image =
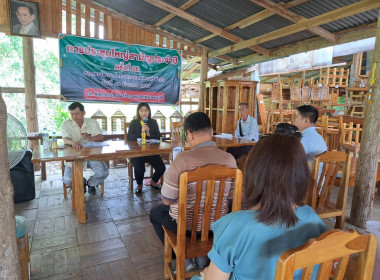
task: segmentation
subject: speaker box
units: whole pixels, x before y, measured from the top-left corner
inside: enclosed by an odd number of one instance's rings
[[[35,186],[34,173],[34,169],[33,165],[31,161],[32,156],[32,152],[29,150],[27,150],[25,155],[21,161],[14,167],[10,171],[11,182],[12,182],[14,189],[14,203],[32,200],[35,198]]]

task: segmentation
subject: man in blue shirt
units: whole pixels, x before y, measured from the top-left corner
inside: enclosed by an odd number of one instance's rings
[[[297,108],[297,113],[294,121],[294,125],[298,127],[299,131],[301,131],[302,135],[301,142],[304,148],[311,168],[313,159],[315,156],[324,152],[327,150],[327,146],[322,136],[317,132],[315,128],[315,124],[318,118],[318,110],[314,107],[310,105],[304,105]]]
[[[249,115],[249,105],[246,103],[240,103],[238,109],[239,114],[241,118],[240,119],[237,124],[237,126],[234,137],[242,138],[253,141],[258,141],[259,136],[259,132],[257,123],[256,119]],[[226,151],[233,155],[235,159],[237,159],[244,155],[248,153],[253,146],[240,146],[242,147],[230,148]]]

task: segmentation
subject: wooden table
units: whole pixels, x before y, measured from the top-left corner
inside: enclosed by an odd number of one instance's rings
[[[343,116],[343,121],[344,123],[348,123],[353,122],[355,124],[361,124],[359,125],[363,126],[364,120],[364,118],[362,117],[355,117],[344,115]]]
[[[44,163],[52,161],[60,161],[64,160],[72,162],[73,179],[72,186],[72,209],[76,209],[77,213],[77,218],[79,223],[86,223],[86,218],[83,185],[83,161],[88,160],[110,160],[123,159],[127,157],[145,156],[166,153],[170,153],[174,147],[184,147],[185,150],[190,149],[189,144],[185,141],[179,140],[175,142],[162,142],[155,144],[150,144],[142,145],[135,141],[108,141],[109,146],[89,148],[74,149],[71,147],[67,146],[63,149],[54,149],[44,150],[42,146],[39,146],[35,148],[32,159],[32,163]],[[256,142],[254,142],[239,138],[228,139],[224,138],[214,137],[213,138],[219,148],[224,148],[251,145],[255,145]]]
[[[104,141],[113,140],[124,140],[124,131],[104,131],[102,132],[104,139]],[[40,132],[28,132],[27,134],[28,140],[41,140],[41,145],[42,143],[42,133]],[[45,162],[41,162],[41,178],[42,180],[46,180],[46,167]],[[161,129],[160,134],[161,137],[166,137],[169,133],[169,138],[170,136],[170,130],[162,130]],[[58,139],[62,139],[62,138],[61,134],[57,134],[56,136]],[[52,136],[51,134],[50,137]]]

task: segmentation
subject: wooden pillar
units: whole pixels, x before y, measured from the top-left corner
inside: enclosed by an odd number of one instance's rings
[[[355,180],[355,184],[351,209],[350,219],[350,223],[361,228],[365,228],[367,220],[371,218],[374,196],[376,176],[377,171],[380,136],[380,115],[378,111],[380,107],[380,14],[378,19],[372,71],[370,81],[372,88],[372,96],[368,94],[370,102],[367,101],[365,109],[365,117],[361,141],[360,154],[358,161],[358,167]]]
[[[38,132],[39,130],[38,124],[37,107],[37,102],[35,86],[35,69],[34,58],[33,39],[29,37],[22,37],[23,47],[24,74],[25,96],[25,108],[27,124],[27,132]],[[33,151],[35,147],[39,144],[37,140],[29,141],[29,148]],[[46,178],[46,173],[45,162],[42,166],[42,172],[41,176],[44,181]],[[35,165],[35,170],[39,170],[39,165]]]
[[[208,64],[208,57],[207,52],[208,54],[208,50],[206,47],[202,47],[201,66],[200,75],[199,90],[200,88],[199,96],[198,107],[198,111],[203,112],[205,111],[205,98],[206,90],[205,83],[203,83],[207,80]]]
[[[13,186],[10,179],[8,156],[6,135],[7,135],[6,127],[7,121],[6,106],[1,93],[0,94],[0,153],[3,157],[0,161],[0,192],[1,196],[0,211],[1,215],[0,224],[0,262],[1,272],[0,274],[2,279],[21,279],[21,274],[18,256],[15,221],[13,194]]]
[[[352,63],[350,74],[350,87],[354,87],[354,81],[357,80],[360,74],[361,69],[363,52],[359,52],[361,53],[357,53],[353,54],[353,58]]]
[[[37,102],[35,86],[35,71],[34,58],[33,43],[33,39],[28,37],[23,37],[23,49],[24,71],[25,95],[25,108],[27,124],[27,132],[35,132],[39,131],[38,125],[37,106]]]

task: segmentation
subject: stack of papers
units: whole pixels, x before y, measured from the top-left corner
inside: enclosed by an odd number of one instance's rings
[[[108,146],[110,145],[106,142],[99,142],[88,141],[81,143],[83,147],[97,147]]]
[[[223,133],[219,135],[213,135],[216,137],[222,138],[233,139],[233,135],[231,134]]]
[[[147,139],[146,142],[148,143],[152,143],[152,144],[156,143],[160,143],[160,140],[156,139]],[[137,138],[138,143],[141,143],[142,139],[141,138]]]

